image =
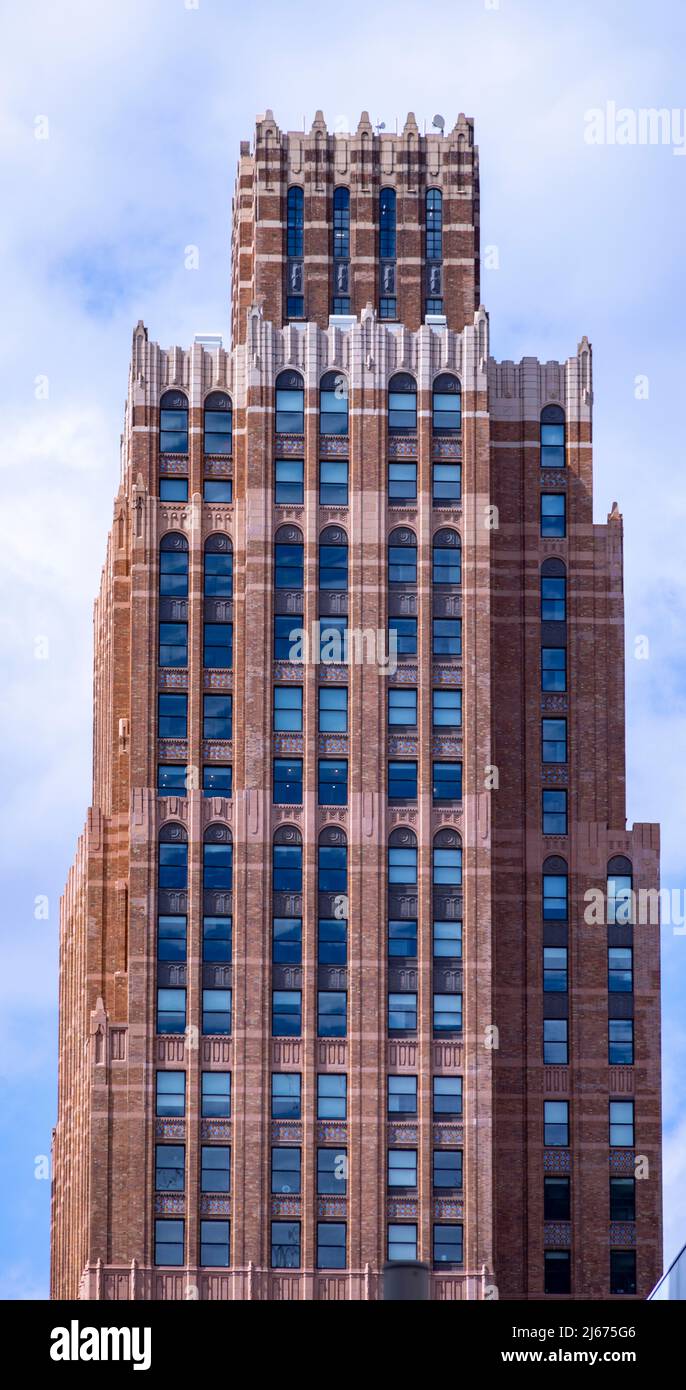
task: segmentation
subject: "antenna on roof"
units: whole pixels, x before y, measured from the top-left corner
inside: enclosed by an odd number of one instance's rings
[[[386,129],[386,123],[382,121],[377,123],[375,127],[377,134]]]

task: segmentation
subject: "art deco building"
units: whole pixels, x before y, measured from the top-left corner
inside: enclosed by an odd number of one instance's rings
[[[241,150],[233,214],[232,348],[200,336],[190,348],[160,348],[140,322],[134,331],[120,480],[95,618],[93,799],[62,904],[58,1119],[54,1143],[53,1296],[110,1299],[377,1299],[384,1261],[415,1257],[429,1263],[435,1300],[645,1297],[661,1274],[658,925],[633,922],[633,893],[658,886],[658,827],[625,822],[622,518],[615,504],[605,524],[592,522],[592,352],[585,337],[565,362],[494,361],[479,276],[479,169],[472,122],[461,115],[450,133],[423,135],[410,115],[401,134],[376,134],[365,114],[354,134],[329,134],[319,113],[309,134],[281,132],[269,111]]]

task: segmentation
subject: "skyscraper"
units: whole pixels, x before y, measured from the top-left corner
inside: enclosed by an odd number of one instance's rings
[[[434,1299],[646,1296],[661,1273],[658,828],[625,825],[622,519],[615,503],[604,525],[592,519],[592,353],[586,337],[566,362],[494,361],[479,277],[479,169],[472,122],[461,115],[450,133],[421,134],[412,114],[399,134],[375,132],[365,112],[354,134],[330,134],[319,112],[309,133],[282,133],[268,111],[240,155],[233,216],[232,349],[210,336],[166,351],[135,327],[118,491],[95,619],[93,802],[62,903],[59,1110],[54,1146],[53,1296],[113,1299],[376,1299],[383,1262],[414,1257],[430,1263]]]

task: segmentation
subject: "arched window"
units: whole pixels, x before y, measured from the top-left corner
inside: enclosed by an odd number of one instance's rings
[[[304,208],[304,192],[302,188],[297,186],[293,186],[288,190],[287,199],[287,257],[299,258],[303,256]]]
[[[397,528],[389,535],[388,558],[388,584],[417,584],[417,542],[415,534],[407,528]]]
[[[187,888],[188,860],[188,849],[187,834],[184,827],[176,823],[168,823],[160,829],[158,848],[158,887],[159,891],[184,892]]]
[[[276,433],[304,434],[304,384],[302,376],[297,371],[287,370],[280,373],[276,381],[276,410],[275,427]]]
[[[302,533],[299,527],[285,525],[277,530],[275,538],[275,589],[280,590],[302,590],[304,586],[304,549]]]
[[[541,565],[540,590],[541,622],[566,622],[566,572],[564,564],[561,560],[550,558]]]
[[[459,380],[451,374],[443,374],[434,379],[432,397],[432,426],[435,433],[452,435],[458,433],[461,429],[461,388]]]
[[[396,193],[394,189],[386,187],[381,190],[379,201],[379,256],[381,260],[396,260],[396,208],[397,204]]]
[[[609,860],[607,868],[607,925],[623,925],[632,924],[634,920],[633,901],[633,871],[631,861],[623,856],[615,856]]]
[[[388,415],[388,427],[390,435],[414,434],[417,430],[417,383],[411,375],[404,373],[398,373],[392,377],[389,386]]]
[[[426,198],[426,260],[431,261],[441,261],[443,256],[442,236],[443,232],[442,215],[442,195],[440,190],[433,188],[427,191]]]
[[[293,827],[286,826],[278,829],[275,834],[273,846],[272,884],[273,892],[293,893],[298,894],[302,892],[302,842],[300,831]]]
[[[350,193],[347,187],[337,187],[334,192],[333,205],[333,255],[335,259],[348,259],[350,255]]]
[[[565,467],[565,412],[559,405],[548,405],[541,411],[540,420],[540,463],[542,467],[561,468]]]
[[[231,834],[227,827],[214,825],[209,827],[205,834],[203,846],[203,889],[205,893],[218,891],[227,892],[232,889],[232,849]]]
[[[209,536],[204,546],[204,598],[232,598],[233,572],[233,553],[231,538],[224,533],[216,532]]]
[[[388,882],[389,888],[396,888],[401,885],[405,887],[417,885],[417,858],[418,854],[416,834],[409,830],[400,828],[391,834],[389,842],[388,855]]]
[[[319,540],[319,590],[346,591],[348,586],[348,545],[347,538],[341,528],[333,526],[325,529],[321,534]]]
[[[462,847],[456,832],[441,832],[434,838],[433,853],[433,886],[456,887],[462,885]]]
[[[459,533],[449,528],[444,528],[435,534],[433,540],[432,567],[432,577],[434,585],[461,585],[461,547]]]
[[[214,391],[204,401],[204,454],[229,456],[232,452],[232,407],[230,397],[224,391]]]
[[[557,856],[550,856],[545,859],[542,868],[543,894],[543,921],[557,921],[566,922],[568,918],[568,867],[564,858]]]
[[[336,828],[327,828],[320,833],[318,848],[318,892],[344,895],[347,890],[347,844],[344,833]]]
[[[159,591],[161,597],[184,598],[188,596],[188,570],[189,564],[188,541],[184,534],[171,532],[163,536],[160,545],[160,564]]]
[[[188,401],[185,394],[177,390],[171,390],[164,393],[160,402],[160,432],[159,441],[160,453],[188,453]]]
[[[348,434],[348,383],[346,377],[340,373],[331,371],[325,374],[320,383],[320,404],[319,431],[322,436],[343,435]]]

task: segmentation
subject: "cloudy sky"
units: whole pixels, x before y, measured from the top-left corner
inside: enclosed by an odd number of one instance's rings
[[[282,127],[301,128],[321,106],[329,123],[355,126],[363,108],[390,130],[413,109],[421,125],[439,111],[451,126],[460,110],[474,117],[481,154],[483,246],[498,247],[498,268],[484,273],[483,298],[491,316],[491,345],[495,357],[567,358],[585,332],[594,346],[596,519],[603,521],[615,497],[625,517],[629,820],[662,821],[664,882],[679,891],[686,882],[684,759],[686,694],[684,526],[686,519],[685,459],[678,421],[684,393],[684,51],[686,8],[677,0],[577,0],[569,6],[544,0],[381,0],[328,7],[310,0],[242,5],[230,0],[25,1],[4,9],[0,85],[2,380],[4,429],[1,536],[5,791],[0,812],[3,898],[0,986],[0,1146],[2,1150],[0,1298],[47,1296],[49,1183],[43,1175],[55,1113],[58,900],[90,796],[91,616],[118,477],[118,452],[132,328],[140,317],[162,345],[189,344],[197,331],[228,333],[230,204],[239,140],[250,138],[255,114],[270,106]],[[686,1240],[686,936],[663,929],[667,1260]],[[674,108],[667,144],[588,144],[587,112],[626,108]],[[199,247],[199,269],[185,269],[184,247]],[[638,635],[649,638],[647,661],[632,656]]]

